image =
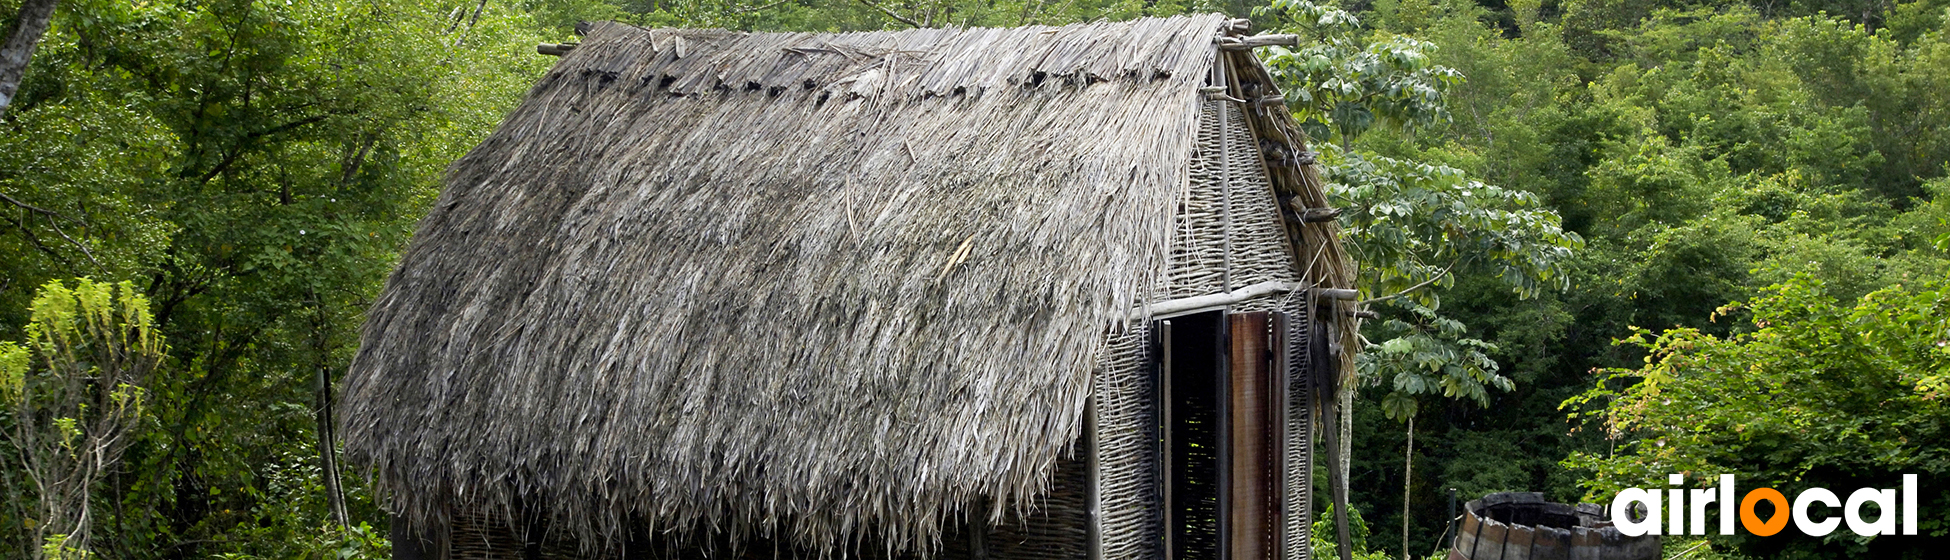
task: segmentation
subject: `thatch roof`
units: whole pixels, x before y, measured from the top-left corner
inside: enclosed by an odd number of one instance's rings
[[[1215,15],[1021,29],[941,29],[835,34],[652,30],[603,23],[549,72],[493,136],[459,162],[375,307],[343,392],[344,431],[349,458],[374,469],[394,508],[418,523],[445,515],[447,505],[544,504],[555,527],[613,539],[626,521],[672,530],[755,531],[804,543],[845,543],[867,529],[896,549],[925,544],[945,517],[982,496],[1001,507],[1031,504],[1078,433],[1092,369],[1106,338],[1149,301],[1170,256],[1173,208],[1184,191],[1201,95],[1224,17]]]

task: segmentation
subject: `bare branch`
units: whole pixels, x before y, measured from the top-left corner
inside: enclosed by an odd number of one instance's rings
[[[45,245],[32,232],[27,225],[17,220],[13,216],[5,214],[0,214],[4,218],[18,229],[26,240],[38,250],[59,262],[64,266],[70,266],[73,264],[68,259]]]
[[[767,4],[759,6],[738,9],[733,11],[733,13],[747,13],[761,11],[776,7],[791,1],[792,0],[777,0],[777,1]]]
[[[1028,24],[1032,16],[1039,13],[1044,3],[1044,0],[1037,0],[1033,2],[1025,2],[1017,25],[1021,26]]]
[[[456,35],[451,47],[457,49],[460,47],[467,34],[475,27],[481,14],[485,7],[487,0],[481,0],[477,5],[472,15],[468,20],[466,29]],[[458,20],[454,24],[458,26]]]
[[[96,268],[98,272],[106,275],[106,269],[95,257],[86,245],[69,236],[59,226],[56,219],[79,223],[81,221],[57,212],[26,203],[0,192],[0,198],[18,207],[47,216],[51,228],[66,241],[76,247]],[[31,232],[27,232],[28,224],[18,221],[13,223],[24,231],[31,242],[49,255],[55,254],[42,245],[32,236]]]
[[[4,193],[0,193],[0,199],[19,207],[28,210],[43,214],[73,221],[78,221],[57,212],[32,205],[13,198]]]
[[[87,246],[69,236],[58,225],[53,218],[49,218],[49,226],[59,235],[77,248],[96,267],[97,271],[107,277],[107,269],[95,257]]]
[[[224,172],[241,157],[245,154],[248,142],[295,129],[304,126],[322,121],[337,113],[329,112],[315,115],[262,130],[247,134],[244,138],[244,145],[233,146],[217,164],[196,180],[200,183],[207,183]]]
[[[927,26],[910,18],[899,14],[871,0],[857,0],[862,4],[875,9],[881,12],[891,18],[916,28],[923,28]]]

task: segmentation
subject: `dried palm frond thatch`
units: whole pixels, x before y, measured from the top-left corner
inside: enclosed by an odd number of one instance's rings
[[[393,509],[418,526],[436,526],[452,509],[541,504],[551,528],[596,541],[616,540],[631,522],[670,532],[754,533],[814,546],[857,541],[865,531],[894,549],[926,548],[944,519],[977,500],[1020,511],[1046,490],[1053,466],[1074,442],[1106,333],[1139,319],[1170,259],[1174,209],[1185,193],[1203,86],[1218,54],[1212,41],[1227,20],[1214,15],[1073,26],[826,34],[652,30],[602,23],[539,82],[501,128],[451,169],[448,183],[371,313],[342,398],[348,459],[373,467]]]

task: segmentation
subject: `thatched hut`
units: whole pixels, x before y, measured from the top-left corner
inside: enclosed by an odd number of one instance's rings
[[[1313,407],[1344,356],[1350,272],[1303,140],[1250,47],[1270,39],[1242,37],[1244,22],[1215,15],[1053,27],[819,34],[650,29],[599,23],[549,71],[495,133],[451,168],[449,180],[372,310],[344,389],[342,432],[349,461],[372,469],[405,557],[623,557],[1302,558],[1307,551]]]

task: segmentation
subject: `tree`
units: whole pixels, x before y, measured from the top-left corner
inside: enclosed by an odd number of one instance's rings
[[[1392,389],[1383,402],[1384,413],[1405,422],[1408,436],[1404,464],[1403,511],[1409,511],[1416,396],[1433,393],[1487,404],[1486,388],[1512,389],[1512,381],[1496,373],[1498,365],[1484,353],[1495,347],[1466,335],[1462,323],[1439,316],[1436,289],[1452,284],[1457,267],[1491,273],[1528,298],[1545,283],[1563,278],[1561,264],[1582,241],[1560,229],[1558,217],[1532,195],[1473,182],[1453,168],[1354,152],[1353,140],[1379,125],[1403,130],[1447,122],[1444,92],[1463,81],[1460,72],[1430,62],[1433,43],[1380,33],[1362,37],[1358,17],[1337,8],[1301,0],[1276,0],[1260,13],[1279,17],[1283,32],[1297,32],[1310,42],[1296,49],[1270,47],[1265,61],[1285,90],[1289,106],[1314,139],[1338,139],[1339,150],[1325,149],[1330,199],[1347,210],[1341,217],[1352,256],[1362,269],[1357,283],[1368,296],[1363,306],[1386,303],[1397,312],[1368,332],[1384,342],[1367,344],[1359,360],[1357,378],[1379,383],[1392,377]],[[1352,390],[1347,390],[1340,409],[1340,442],[1351,442]],[[1336,477],[1336,507],[1345,511],[1345,474]],[[1332,449],[1335,466],[1345,473],[1350,450]],[[1409,523],[1403,516],[1402,556],[1407,557]],[[1345,520],[1337,522],[1342,539],[1348,539]]]
[[[533,54],[536,42],[563,38],[535,30],[528,13],[501,2],[456,1],[444,6],[386,0],[334,0],[317,2],[69,0],[56,15],[0,133],[1,244],[0,335],[25,324],[26,302],[9,286],[77,276],[134,283],[153,302],[154,330],[171,348],[165,367],[174,373],[144,388],[149,398],[155,428],[133,439],[121,470],[107,474],[99,485],[95,549],[110,557],[299,556],[356,536],[359,523],[380,515],[356,475],[337,488],[330,410],[337,372],[349,362],[363,313],[437,189],[443,168],[478,142],[554,59]],[[25,544],[15,523],[0,526],[0,544]]]
[[[1385,157],[1349,155],[1329,168],[1330,196],[1350,211],[1343,213],[1351,253],[1363,266],[1360,278],[1364,291],[1388,293],[1363,300],[1365,305],[1386,304],[1391,310],[1386,319],[1362,334],[1382,342],[1366,344],[1357,362],[1360,378],[1389,387],[1380,405],[1386,416],[1406,423],[1403,511],[1410,510],[1409,482],[1413,459],[1414,419],[1423,396],[1466,399],[1488,406],[1488,389],[1513,390],[1514,382],[1498,373],[1499,366],[1489,355],[1497,347],[1468,335],[1466,326],[1437,312],[1440,300],[1434,288],[1452,285],[1455,270],[1492,275],[1522,297],[1530,297],[1564,277],[1562,265],[1583,242],[1577,235],[1560,230],[1556,214],[1543,207],[1536,196],[1470,181],[1454,168],[1400,161]],[[1407,555],[1408,519],[1403,516],[1403,554]]]
[[[1792,495],[1801,488],[1896,487],[1899,473],[1920,474],[1922,511],[1941,511],[1950,501],[1943,479],[1950,471],[1950,409],[1944,405],[1950,387],[1950,291],[1939,279],[1885,288],[1852,300],[1836,298],[1821,280],[1802,274],[1748,301],[1721,309],[1722,317],[1737,310],[1751,314],[1752,331],[1720,337],[1685,327],[1656,333],[1641,330],[1620,342],[1643,348],[1650,354],[1640,368],[1612,368],[1594,387],[1562,405],[1621,444],[1616,453],[1574,453],[1563,466],[1593,473],[1586,485],[1591,499],[1602,499],[1622,487],[1656,485],[1669,473],[1686,474],[1690,484],[1711,484],[1706,477],[1734,473],[1741,488],[1774,487]],[[1806,557],[1817,554],[1920,559],[1936,555],[1926,540],[1895,538],[1816,538],[1787,534],[1763,539],[1713,537],[1760,557]],[[1950,523],[1925,514],[1921,534],[1950,536]]]
[[[1326,4],[1316,4],[1307,0],[1275,0],[1259,13],[1278,17],[1282,32],[1296,32],[1310,41],[1297,49],[1269,46],[1264,61],[1280,81],[1295,117],[1315,140],[1338,141],[1344,152],[1352,152],[1352,140],[1378,125],[1401,127],[1429,126],[1448,119],[1444,98],[1445,90],[1464,81],[1462,75],[1451,68],[1433,64],[1427,54],[1435,45],[1409,37],[1383,34],[1363,38],[1360,20],[1350,13]]]
[[[10,431],[4,433],[20,468],[32,484],[38,499],[32,535],[41,557],[86,558],[96,519],[93,490],[97,482],[115,469],[147,418],[148,389],[166,351],[150,315],[148,300],[128,282],[110,284],[81,279],[73,289],[56,280],[43,286],[35,299],[25,346],[0,341],[0,404],[8,405]]]

